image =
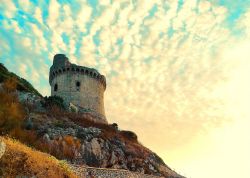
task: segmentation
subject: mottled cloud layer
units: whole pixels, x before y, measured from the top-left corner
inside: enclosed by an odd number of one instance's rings
[[[110,122],[116,122],[121,128],[135,131],[139,136],[141,142],[163,156],[166,161],[168,154],[176,150],[184,149],[198,137],[205,135],[213,128],[219,128],[234,119],[229,111],[233,107],[227,103],[233,101],[225,94],[235,73],[235,68],[246,61],[235,58],[228,52],[240,43],[245,43],[250,36],[250,7],[248,1],[241,1],[232,4],[230,0],[213,0],[209,1],[201,0],[174,1],[121,0],[117,1],[105,0],[78,0],[71,2],[64,0],[50,0],[46,1],[28,0],[19,0],[12,1],[0,0],[0,60],[11,70],[26,78],[45,95],[49,95],[48,70],[52,63],[53,55],[57,53],[64,53],[76,64],[94,67],[107,76],[108,86],[105,95],[105,104],[107,117]]]

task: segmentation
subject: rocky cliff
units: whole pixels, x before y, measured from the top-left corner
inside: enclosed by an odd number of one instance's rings
[[[66,160],[76,172],[84,172],[88,174],[92,174],[96,176],[101,172],[104,176],[111,172],[107,169],[113,170],[111,175],[117,175],[117,171],[121,170],[121,175],[128,175],[126,177],[151,177],[148,175],[170,178],[180,178],[182,177],[168,167],[162,160],[162,159],[153,152],[145,147],[139,142],[135,133],[131,131],[126,131],[119,128],[117,124],[112,124],[98,123],[92,114],[84,113],[80,114],[69,112],[59,103],[62,101],[57,98],[43,98],[31,85],[20,87],[15,90],[9,91],[3,82],[8,80],[8,76],[1,80],[0,95],[4,97],[9,95],[18,99],[15,102],[19,103],[22,107],[13,108],[22,113],[23,113],[23,119],[19,117],[20,122],[16,126],[12,124],[8,129],[0,128],[1,134],[7,134],[37,149],[55,156],[57,159]],[[9,107],[13,101],[8,103],[7,97],[6,101],[0,103],[5,109],[0,119],[14,119],[7,116]],[[0,73],[9,73],[7,69],[1,64]],[[0,127],[4,127],[5,122],[0,122]],[[106,168],[104,169],[95,169],[86,167]],[[133,172],[132,176],[125,170]],[[136,176],[136,173],[140,173],[140,176]],[[112,176],[115,177],[123,177],[125,176]]]

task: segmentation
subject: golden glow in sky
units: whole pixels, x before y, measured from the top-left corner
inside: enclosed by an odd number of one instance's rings
[[[175,129],[181,129],[178,125],[171,128],[171,131],[162,129],[159,132],[155,130],[155,132],[160,133],[158,143],[154,150],[161,155],[164,160],[178,172],[185,176],[195,178],[203,177],[204,178],[218,177],[232,178],[237,177],[246,178],[250,177],[250,128],[249,130],[250,121],[250,55],[249,51],[250,47],[250,42],[241,42],[243,43],[236,44],[224,50],[220,57],[228,62],[221,66],[223,71],[223,67],[227,68],[226,73],[224,73],[224,81],[220,83],[216,86],[214,91],[210,93],[210,96],[203,96],[206,97],[216,97],[220,98],[220,103],[217,103],[219,110],[216,111],[218,116],[223,116],[219,125],[208,125],[205,131],[201,132],[193,137],[187,143],[184,138],[182,143],[177,143],[173,140],[169,140],[163,137],[164,133],[168,134],[175,131]],[[154,145],[155,141],[147,134],[142,131],[140,137],[144,138],[143,143],[148,143],[145,145]],[[159,145],[172,142],[172,149],[161,150]]]

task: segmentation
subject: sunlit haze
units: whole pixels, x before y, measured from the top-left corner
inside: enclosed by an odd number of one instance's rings
[[[161,156],[167,165],[181,174],[189,178],[250,178],[250,35],[250,0],[157,0],[153,1],[145,0],[45,0],[0,0],[0,61],[11,71],[26,79],[45,96],[50,94],[50,88],[48,80],[49,68],[52,64],[53,56],[58,53],[64,53],[72,63],[95,68],[107,77],[107,88],[105,92],[105,105],[106,115],[109,123],[117,123],[120,128],[135,131],[141,143]]]

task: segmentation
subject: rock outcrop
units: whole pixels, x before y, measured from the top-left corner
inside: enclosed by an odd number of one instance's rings
[[[34,129],[44,142],[52,147],[58,140],[62,140],[66,136],[70,136],[76,140],[80,141],[79,149],[75,150],[73,158],[69,160],[72,164],[79,165],[83,165],[92,167],[127,170],[137,173],[158,176],[176,178],[180,178],[182,177],[172,170],[154,153],[137,142],[137,136],[133,132],[127,131],[121,131],[116,127],[115,129],[113,125],[101,125],[91,126],[74,122],[70,116],[63,116],[59,118],[54,117],[47,114],[31,113],[30,116],[32,119]],[[120,135],[124,133],[133,139],[132,141],[126,138],[123,139]],[[108,130],[112,136],[107,137],[104,133],[107,133]],[[87,118],[80,118],[83,120]]]

